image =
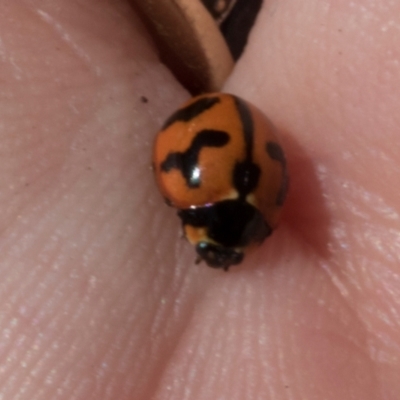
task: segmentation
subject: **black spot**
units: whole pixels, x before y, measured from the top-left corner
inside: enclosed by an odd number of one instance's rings
[[[244,247],[253,242],[261,242],[272,233],[272,229],[268,226],[260,212],[254,207],[248,203],[237,200],[226,200],[214,204],[211,206],[200,207],[192,209],[179,210],[177,215],[181,218],[183,225],[188,225],[207,228],[208,237],[224,247]]]
[[[289,183],[289,179],[287,170],[286,159],[282,147],[278,143],[274,142],[268,142],[266,145],[266,150],[268,154],[272,159],[277,161],[281,163],[283,176],[282,177],[282,184],[277,196],[276,203],[279,207],[283,205],[287,195]]]
[[[205,111],[211,108],[216,104],[220,102],[220,99],[217,97],[206,97],[200,99],[186,107],[180,109],[173,114],[167,119],[161,129],[164,130],[174,123],[178,121],[188,122],[189,121]]]
[[[189,148],[184,152],[179,152],[169,153],[166,159],[161,164],[161,171],[168,172],[173,169],[179,169],[184,177],[189,188],[194,188],[199,187],[201,183],[201,174],[198,168],[198,162],[199,154],[203,147],[221,147],[227,144],[230,139],[229,135],[224,131],[212,130],[204,130],[196,134]]]
[[[257,186],[261,172],[260,168],[255,164],[246,160],[245,162],[237,163],[235,166],[233,174],[233,182],[234,186],[238,191],[242,200],[245,200],[246,196],[254,190]]]
[[[141,96],[140,99],[142,103],[148,103],[148,99],[144,96]]]
[[[279,161],[282,165],[286,165],[286,159],[283,151],[281,146],[278,143],[274,142],[267,142],[266,146],[266,150],[269,156],[274,160]]]

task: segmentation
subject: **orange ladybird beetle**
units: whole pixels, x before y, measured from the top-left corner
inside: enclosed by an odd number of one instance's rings
[[[195,246],[198,256],[197,262],[205,261],[210,267],[228,269],[231,265],[238,264],[243,260],[246,249],[253,244],[259,244],[270,235],[276,226],[286,195],[288,184],[288,177],[285,156],[276,136],[274,127],[268,119],[254,106],[234,95],[218,93],[212,93],[195,97],[186,103],[167,119],[156,138],[153,153],[153,165],[157,183],[167,204],[178,209],[178,215],[182,221],[184,233],[189,242]]]

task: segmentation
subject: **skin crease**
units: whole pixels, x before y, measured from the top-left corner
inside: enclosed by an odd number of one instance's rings
[[[291,189],[281,225],[274,235],[237,267],[228,273],[193,264],[194,251],[181,237],[179,221],[158,195],[149,166],[152,139],[165,118],[189,96],[160,62],[145,30],[126,1],[86,0],[0,0],[0,172],[1,239],[0,244],[0,398],[17,400],[68,399],[202,400],[361,399],[398,399],[400,364],[400,241],[398,171],[400,84],[400,5],[395,2],[368,1],[362,2],[304,0],[300,2],[268,1],[262,9],[246,50],[224,89],[251,101],[268,114],[281,133],[291,172]]]

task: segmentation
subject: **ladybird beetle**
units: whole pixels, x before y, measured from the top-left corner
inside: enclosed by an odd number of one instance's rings
[[[153,165],[157,184],[167,204],[178,209],[178,215],[182,220],[184,234],[188,241],[195,246],[198,256],[197,262],[205,261],[210,267],[228,269],[231,265],[238,264],[243,260],[245,251],[251,245],[260,243],[271,234],[277,223],[286,195],[288,184],[288,177],[284,152],[275,134],[275,129],[269,120],[254,106],[234,95],[218,93],[212,93],[195,97],[186,103],[166,120],[155,140],[153,155]]]

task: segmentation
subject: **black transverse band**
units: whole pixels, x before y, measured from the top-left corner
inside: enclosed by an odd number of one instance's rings
[[[220,102],[220,99],[217,97],[205,97],[200,99],[184,108],[180,109],[170,116],[166,121],[162,127],[162,130],[164,130],[174,123],[178,121],[188,122],[189,121],[205,111],[211,108],[216,104]]]
[[[198,160],[199,154],[203,147],[221,147],[227,144],[230,139],[229,135],[224,131],[212,130],[203,130],[197,133],[188,149],[183,152],[177,152],[169,153],[166,159],[161,164],[161,171],[168,172],[172,169],[179,169],[186,181],[187,186],[191,188],[196,188],[201,186],[201,176],[200,171],[197,171],[198,167]]]

